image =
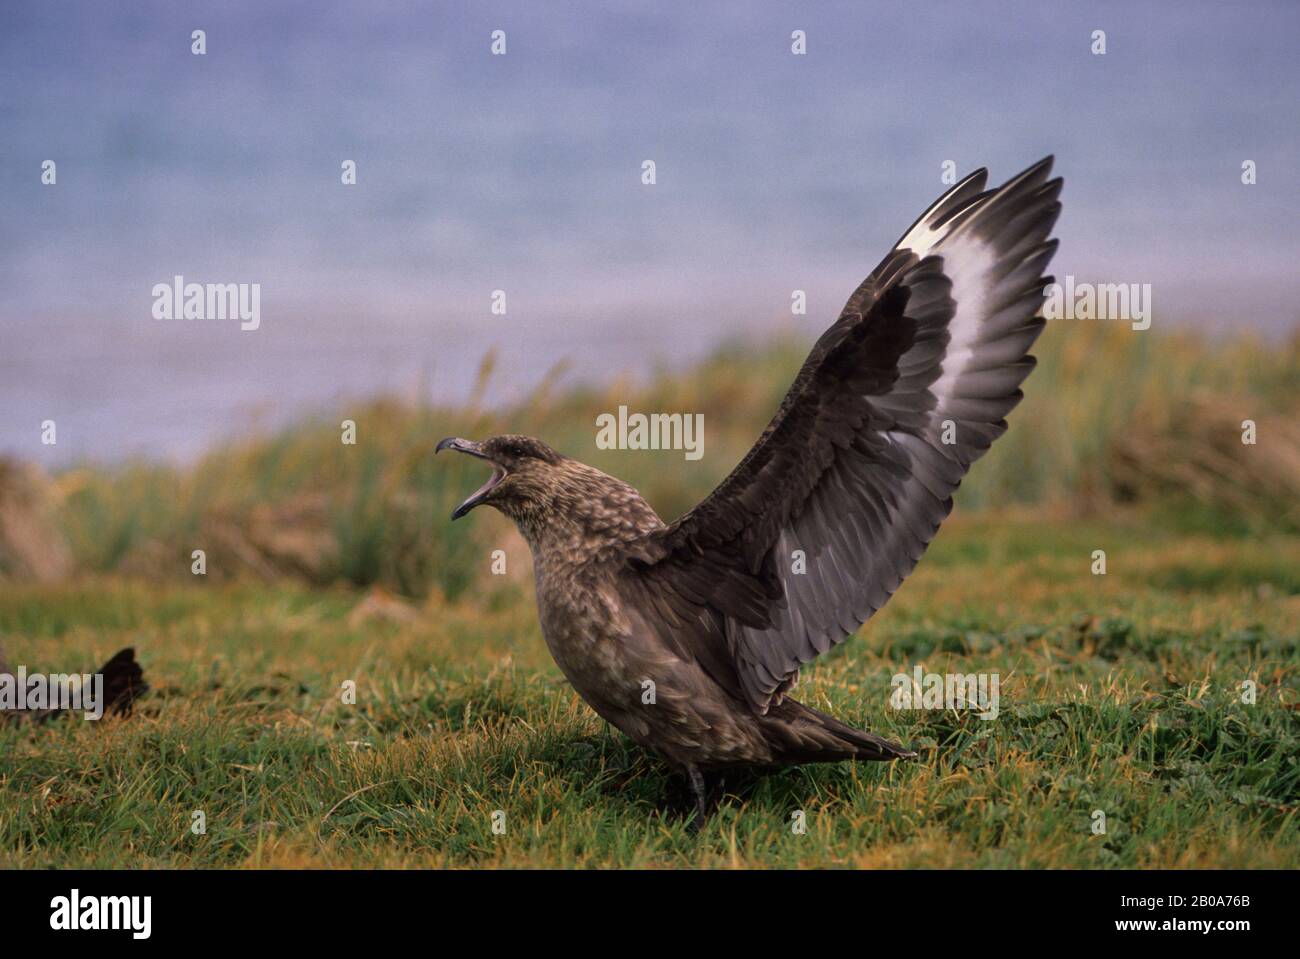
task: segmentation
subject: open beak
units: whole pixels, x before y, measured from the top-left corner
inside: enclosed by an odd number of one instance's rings
[[[450,449],[485,460],[492,466],[493,473],[485,483],[458,506],[450,515],[453,521],[465,515],[482,502],[487,496],[507,475],[506,471],[490,459],[483,451],[480,443],[457,437],[450,437],[442,440],[436,445],[435,453]]]

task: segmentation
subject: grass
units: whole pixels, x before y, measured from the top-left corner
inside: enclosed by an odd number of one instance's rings
[[[192,580],[159,584],[103,574],[56,585],[0,586],[0,628],[13,660],[35,667],[89,667],[122,645],[135,645],[156,688],[131,719],[0,728],[0,867],[738,866],[987,867],[1300,867],[1300,615],[1300,539],[1286,534],[1226,539],[1173,531],[1136,513],[1081,520],[1040,509],[957,512],[913,577],[862,634],[806,671],[800,697],[815,706],[922,748],[918,762],[805,767],[736,781],[698,835],[683,821],[681,787],[666,767],[602,723],[563,682],[540,639],[523,555],[510,546],[510,576],[486,578],[458,601],[434,590],[415,616],[386,617],[346,587]],[[919,664],[934,672],[998,672],[1002,714],[992,723],[951,711],[893,711],[888,706],[890,676]],[[1106,549],[1108,574],[1091,575],[1091,551]],[[1259,686],[1253,706],[1240,701],[1246,679]],[[355,706],[339,695],[347,680],[357,683]],[[1106,815],[1106,834],[1093,834],[1094,811]],[[804,835],[790,828],[797,809],[807,817]],[[196,811],[206,817],[206,834],[190,831]],[[505,834],[491,829],[496,810],[505,812]]]
[[[717,811],[698,835],[686,826],[681,783],[659,762],[611,730],[566,686],[544,647],[535,613],[527,549],[505,520],[486,509],[452,526],[447,513],[484,475],[480,463],[431,455],[440,436],[526,432],[637,485],[663,516],[676,516],[707,493],[757,437],[806,352],[803,339],[724,348],[694,370],[563,390],[555,370],[518,409],[483,410],[493,360],[487,357],[476,394],[457,408],[384,398],[217,450],[187,468],[148,463],[72,469],[6,496],[0,470],[0,528],[29,537],[0,545],[0,638],[12,661],[36,670],[88,669],[122,646],[135,645],[155,688],[131,719],[0,728],[0,867],[653,866],[1300,867],[1300,403],[1300,334],[1282,344],[1130,331],[1124,324],[1050,323],[1010,429],[961,487],[957,510],[914,575],[862,634],[804,671],[800,699],[922,750],[918,762],[822,766],[731,779]],[[623,404],[640,411],[705,413],[705,457],[595,450],[595,416]],[[1001,715],[986,723],[966,712],[890,710],[890,678],[919,664],[931,673],[998,673]],[[45,554],[71,557],[55,583],[23,582],[20,571]],[[357,445],[340,443],[340,420],[356,420]],[[488,573],[496,549],[507,554],[506,576]],[[193,550],[205,550],[207,575],[192,576]],[[1257,424],[1258,444],[1241,443],[1243,420]],[[1096,549],[1106,550],[1107,575],[1091,575]]]

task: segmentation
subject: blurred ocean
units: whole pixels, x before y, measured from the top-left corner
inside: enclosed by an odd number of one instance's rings
[[[892,243],[941,189],[941,163],[952,159],[960,174],[985,164],[998,182],[1051,151],[1066,182],[1056,273],[1107,282],[1152,283],[1156,323],[1283,335],[1299,322],[1300,4],[1106,3],[1062,10],[1038,2],[745,4],[317,3],[68,3],[7,0],[0,16],[0,450],[50,464],[138,455],[189,458],[217,439],[384,390],[461,400],[486,349],[501,350],[492,398],[517,399],[563,358],[583,380],[697,358],[725,339],[796,326],[813,338]],[[261,329],[242,333],[236,321],[153,320],[151,288],[178,273],[195,282],[261,283]],[[40,421],[58,421],[58,447],[40,446]],[[808,316],[790,317],[791,290],[808,291]],[[490,56],[489,34],[506,30],[508,55]],[[791,30],[807,31],[808,55],[790,54]],[[340,163],[356,160],[358,185],[340,185]],[[190,54],[190,32],[206,30],[207,55]],[[507,315],[489,312],[492,290],[507,291]],[[40,184],[45,159],[57,161],[57,186]],[[656,161],[657,184],[640,184],[642,160]],[[1090,53],[1093,30],[1106,30],[1107,55]],[[1240,183],[1245,159],[1257,163],[1258,184]]]

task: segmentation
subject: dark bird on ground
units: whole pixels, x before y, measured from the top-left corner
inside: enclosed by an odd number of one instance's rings
[[[103,684],[101,693],[104,715],[129,715],[132,710],[134,701],[148,691],[149,687],[144,678],[142,669],[136,660],[134,649],[129,647],[121,650],[95,672],[103,677]],[[51,720],[67,710],[59,708],[23,709],[0,709],[0,722],[29,720],[35,722]],[[0,675],[17,676],[7,663],[0,648]]]
[[[1023,397],[1019,387],[1035,364],[1027,352],[1043,328],[1044,271],[1058,244],[1049,236],[1060,211],[1061,178],[1050,179],[1050,156],[994,190],[986,190],[983,168],[959,182],[926,211],[849,299],[836,322],[819,338],[767,429],[737,467],[706,499],[668,526],[632,487],[526,436],[502,435],[480,442],[448,437],[437,445],[483,459],[493,467],[490,479],[452,512],[453,520],[486,503],[512,519],[532,550],[541,627],[553,657],[576,691],[607,721],[685,772],[700,822],[705,815],[705,774],[736,765],[767,766],[842,760],[891,760],[915,753],[790,699],[801,667],[849,636],[887,601],[916,564],[952,506],[952,496],[968,469],[1008,427],[1004,418]],[[796,573],[795,550],[804,551],[806,572]]]

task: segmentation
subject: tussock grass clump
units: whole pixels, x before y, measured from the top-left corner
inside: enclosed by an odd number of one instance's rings
[[[334,418],[312,419],[271,435],[221,447],[186,469],[142,463],[70,470],[57,478],[58,517],[78,570],[156,578],[187,577],[194,548],[207,551],[209,576],[381,586],[420,599],[433,590],[456,597],[486,576],[485,545],[518,551],[513,534],[500,518],[479,514],[473,523],[448,523],[450,509],[481,480],[478,464],[458,458],[433,459],[433,445],[445,434],[477,437],[507,431],[530,433],[637,486],[666,519],[677,516],[703,497],[738,462],[766,424],[806,353],[805,341],[790,336],[762,349],[732,343],[686,371],[661,371],[642,382],[623,377],[603,386],[560,387],[564,369],[552,370],[526,402],[510,409],[483,409],[495,358],[486,356],[474,392],[462,406],[415,404],[385,397],[347,414],[358,423],[357,445],[344,445]],[[1155,510],[1172,525],[1221,533],[1300,528],[1300,361],[1300,338],[1269,345],[1246,336],[1214,341],[1183,333],[1135,332],[1125,324],[1055,321],[1035,349],[1039,362],[1006,434],[970,474],[957,497],[962,509],[1028,505],[1064,507],[1077,516],[1098,515],[1123,505]],[[621,405],[640,411],[691,411],[705,415],[705,456],[696,463],[678,453],[596,449],[596,417]],[[1257,423],[1257,444],[1241,444],[1243,420]]]

